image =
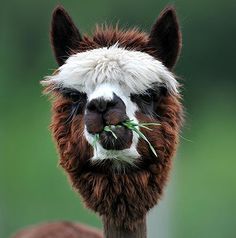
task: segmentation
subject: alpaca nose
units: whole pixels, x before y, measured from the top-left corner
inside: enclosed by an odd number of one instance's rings
[[[96,112],[103,113],[107,110],[108,104],[108,101],[102,98],[97,98],[99,99],[94,99],[89,102],[87,106],[87,109],[92,112]],[[110,102],[109,102],[110,105],[112,103]]]
[[[95,98],[88,102],[84,119],[85,119],[85,124],[88,132],[93,134],[100,133],[106,125],[116,125],[122,122],[123,121],[128,119],[128,118],[126,114],[126,107],[123,101],[119,97],[114,94],[114,98],[107,100],[109,99],[102,98],[104,97]]]

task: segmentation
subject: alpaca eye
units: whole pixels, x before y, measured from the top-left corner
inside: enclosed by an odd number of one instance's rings
[[[76,92],[72,92],[70,93],[66,96],[74,102],[76,102],[80,100],[80,94]]]
[[[76,90],[69,89],[65,88],[61,89],[60,90],[60,91],[63,96],[64,97],[71,100],[72,102],[76,102],[80,100],[81,96],[81,93]]]
[[[141,96],[141,98],[144,102],[149,104],[150,103],[153,101],[153,95],[151,94],[145,94]]]

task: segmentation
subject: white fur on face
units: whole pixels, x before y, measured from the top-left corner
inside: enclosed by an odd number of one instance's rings
[[[130,100],[130,94],[141,94],[155,85],[164,85],[170,93],[178,93],[178,83],[171,72],[159,61],[150,55],[143,52],[123,49],[116,44],[114,46],[95,49],[73,55],[68,58],[64,65],[60,67],[55,75],[49,76],[41,83],[44,85],[51,85],[54,87],[61,87],[74,89],[86,93],[89,101],[93,99],[102,97],[110,101],[113,97],[114,93],[119,97],[120,97],[126,106],[126,113],[128,117],[138,123],[135,113],[138,110],[136,104]],[[93,160],[101,160],[109,158],[125,161],[131,161],[139,156],[137,151],[138,135],[133,133],[132,143],[130,148],[123,150],[106,150],[98,143],[97,148],[94,152]],[[88,133],[85,126],[84,135],[88,142],[92,145],[94,141],[94,135]]]

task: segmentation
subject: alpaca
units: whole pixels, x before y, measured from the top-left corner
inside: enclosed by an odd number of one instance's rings
[[[125,31],[116,27],[107,26],[97,27],[92,36],[84,35],[82,36],[69,15],[60,5],[53,11],[51,30],[51,42],[55,57],[59,67],[54,73],[43,80],[44,92],[50,95],[52,99],[52,118],[51,129],[60,157],[60,164],[67,174],[74,189],[80,193],[86,206],[101,216],[103,220],[105,237],[146,237],[146,214],[153,206],[157,204],[163,192],[178,144],[179,134],[183,119],[183,108],[179,91],[180,85],[172,71],[181,50],[182,40],[175,9],[171,6],[166,7],[161,13],[151,30],[150,35],[135,28]],[[126,121],[133,121],[147,140],[124,125]],[[142,123],[148,123],[149,127],[138,126]],[[111,127],[112,131],[105,130],[107,126]],[[30,235],[26,237],[41,237]],[[27,236],[15,236],[18,238]],[[44,231],[48,229],[43,226]]]

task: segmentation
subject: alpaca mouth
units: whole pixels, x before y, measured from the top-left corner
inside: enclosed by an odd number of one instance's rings
[[[125,127],[121,125],[117,126],[111,126],[104,127],[104,129],[99,135],[99,142],[104,149],[109,150],[123,150],[129,148],[131,148],[130,147],[132,143],[132,139],[133,135],[132,131]],[[111,127],[112,129],[113,130],[107,129]]]

